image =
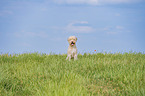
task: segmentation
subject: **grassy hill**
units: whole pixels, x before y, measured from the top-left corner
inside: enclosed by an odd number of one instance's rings
[[[65,60],[67,54],[61,55],[50,55],[34,53],[27,53],[25,54],[19,54],[21,55],[16,54],[12,55],[4,54],[0,55],[0,96],[98,96],[115,96],[113,95],[120,96],[145,96],[145,54],[139,53],[126,53],[122,54],[118,53],[112,54],[107,53],[105,54],[102,53],[78,55],[78,61],[69,61],[71,62]]]

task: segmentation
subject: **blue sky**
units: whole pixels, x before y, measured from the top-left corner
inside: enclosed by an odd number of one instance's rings
[[[67,53],[68,44],[67,39],[69,36],[74,35],[78,38],[77,44],[78,52],[81,53],[93,53],[95,49],[98,52],[130,52],[128,51],[145,52],[145,0],[0,0],[0,50],[1,54],[8,53],[12,54],[15,53],[36,52],[49,54],[50,53],[60,54]]]

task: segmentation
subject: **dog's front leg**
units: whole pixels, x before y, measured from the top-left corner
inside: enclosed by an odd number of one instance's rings
[[[66,59],[67,61],[68,57],[68,55]]]
[[[77,53],[74,57],[74,60],[77,60]]]
[[[69,62],[71,59],[71,55],[69,55]]]
[[[66,61],[68,58],[69,60],[70,62],[71,56],[72,55],[67,55]]]

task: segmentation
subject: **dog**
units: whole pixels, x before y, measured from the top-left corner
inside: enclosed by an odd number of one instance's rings
[[[77,37],[73,36],[71,36],[68,38],[69,48],[68,46],[67,56],[66,60],[69,59],[69,62],[73,57],[75,61],[76,59],[77,61],[77,49],[76,45]]]

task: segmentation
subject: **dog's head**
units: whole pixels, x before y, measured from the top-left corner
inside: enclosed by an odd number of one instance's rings
[[[74,46],[76,44],[77,38],[74,36],[70,36],[68,39],[69,44],[72,46]]]

